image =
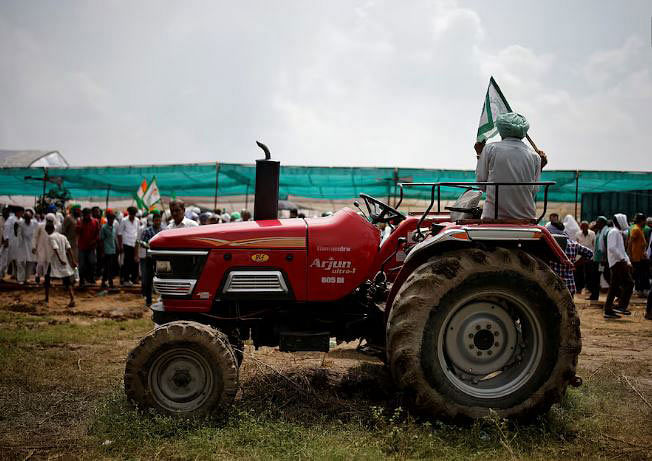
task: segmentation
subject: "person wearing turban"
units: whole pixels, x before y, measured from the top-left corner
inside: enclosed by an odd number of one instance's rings
[[[544,151],[535,152],[526,146],[523,140],[529,128],[529,123],[523,115],[509,111],[498,116],[496,120],[496,126],[501,137],[501,141],[489,144],[481,143],[476,143],[475,147],[478,159],[476,170],[477,182],[535,182],[539,180],[543,166],[547,163]],[[487,194],[482,213],[482,219],[499,219],[532,220],[536,219],[536,211],[535,198],[538,190],[536,186],[503,186],[499,188],[498,207],[498,216],[495,216],[496,190],[495,186],[482,186]]]

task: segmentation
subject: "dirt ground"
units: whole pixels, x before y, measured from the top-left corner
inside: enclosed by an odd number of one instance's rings
[[[4,356],[0,364],[0,459],[48,456],[52,450],[59,453],[74,453],[82,457],[94,457],[88,433],[99,399],[111,393],[121,392],[125,355],[151,327],[150,314],[138,293],[116,290],[110,293],[94,291],[77,293],[77,307],[66,308],[68,300],[61,288],[56,289],[48,307],[42,302],[43,292],[34,288],[13,291],[0,290],[0,346]],[[341,344],[327,354],[315,353],[284,354],[266,347],[256,351],[248,345],[241,373],[241,391],[237,399],[244,401],[267,400],[271,395],[259,391],[260,387],[286,380],[291,387],[301,387],[302,371],[309,370],[310,382],[303,388],[313,392],[320,387],[335,386],[337,393],[353,395],[363,389],[367,400],[382,401],[392,395],[390,380],[377,378],[382,367],[379,361],[355,352],[355,344]],[[626,386],[633,405],[643,407],[652,401],[652,321],[644,320],[645,300],[634,297],[631,306],[633,316],[605,322],[599,305],[592,305],[579,294],[575,302],[580,313],[583,344],[578,373],[585,381],[610,374],[621,381],[626,369]],[[292,406],[292,396],[274,404]],[[647,442],[652,443],[652,435],[647,431]],[[341,407],[337,412],[346,412],[348,407]]]

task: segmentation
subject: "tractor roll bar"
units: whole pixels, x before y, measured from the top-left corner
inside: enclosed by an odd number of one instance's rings
[[[494,216],[498,217],[499,189],[500,186],[544,186],[544,206],[542,214],[536,221],[540,221],[545,215],[547,211],[548,191],[549,187],[557,183],[554,181],[542,181],[538,182],[443,182],[399,183],[400,189],[400,196],[399,201],[395,207],[398,209],[404,198],[404,187],[416,187],[431,186],[431,197],[429,205],[421,217],[417,225],[417,233],[422,223],[431,210],[434,205],[435,197],[435,189],[437,189],[437,213],[441,212],[441,187],[454,187],[463,188],[467,190],[478,190],[484,192],[487,186],[495,186]]]

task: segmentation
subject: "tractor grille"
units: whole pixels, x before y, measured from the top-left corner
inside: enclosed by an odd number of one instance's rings
[[[154,277],[153,284],[154,289],[160,294],[164,296],[187,296],[191,294],[197,280],[183,279],[161,279],[157,277]]]
[[[225,293],[287,293],[288,289],[281,271],[233,271],[229,273],[223,291]]]

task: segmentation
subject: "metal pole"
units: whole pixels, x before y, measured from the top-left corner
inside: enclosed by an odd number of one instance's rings
[[[219,162],[216,162],[216,174],[215,187],[214,202],[214,206],[213,210],[216,211],[217,209],[217,198],[218,194],[219,176],[219,172],[220,166]]]
[[[43,187],[43,193],[41,199],[41,207],[45,209],[45,200],[46,188],[46,184],[48,180],[48,176],[47,167],[44,167]],[[41,210],[44,211],[46,210]]]
[[[393,189],[394,203],[394,207],[396,207],[396,190],[399,179],[398,170],[398,168],[394,168],[393,177]]]
[[[248,193],[250,184],[248,180],[246,187],[245,207],[245,209],[248,209]]]
[[[111,186],[109,185],[107,188],[106,198],[105,205],[105,210],[108,209],[109,205],[109,198],[110,190]]]
[[[497,183],[495,186],[495,194],[494,213],[494,219],[498,219],[498,204],[499,190],[498,192],[499,187]]]
[[[578,218],[578,207],[579,187],[579,170],[576,170],[576,178],[575,199],[575,206],[574,215],[576,222]]]

